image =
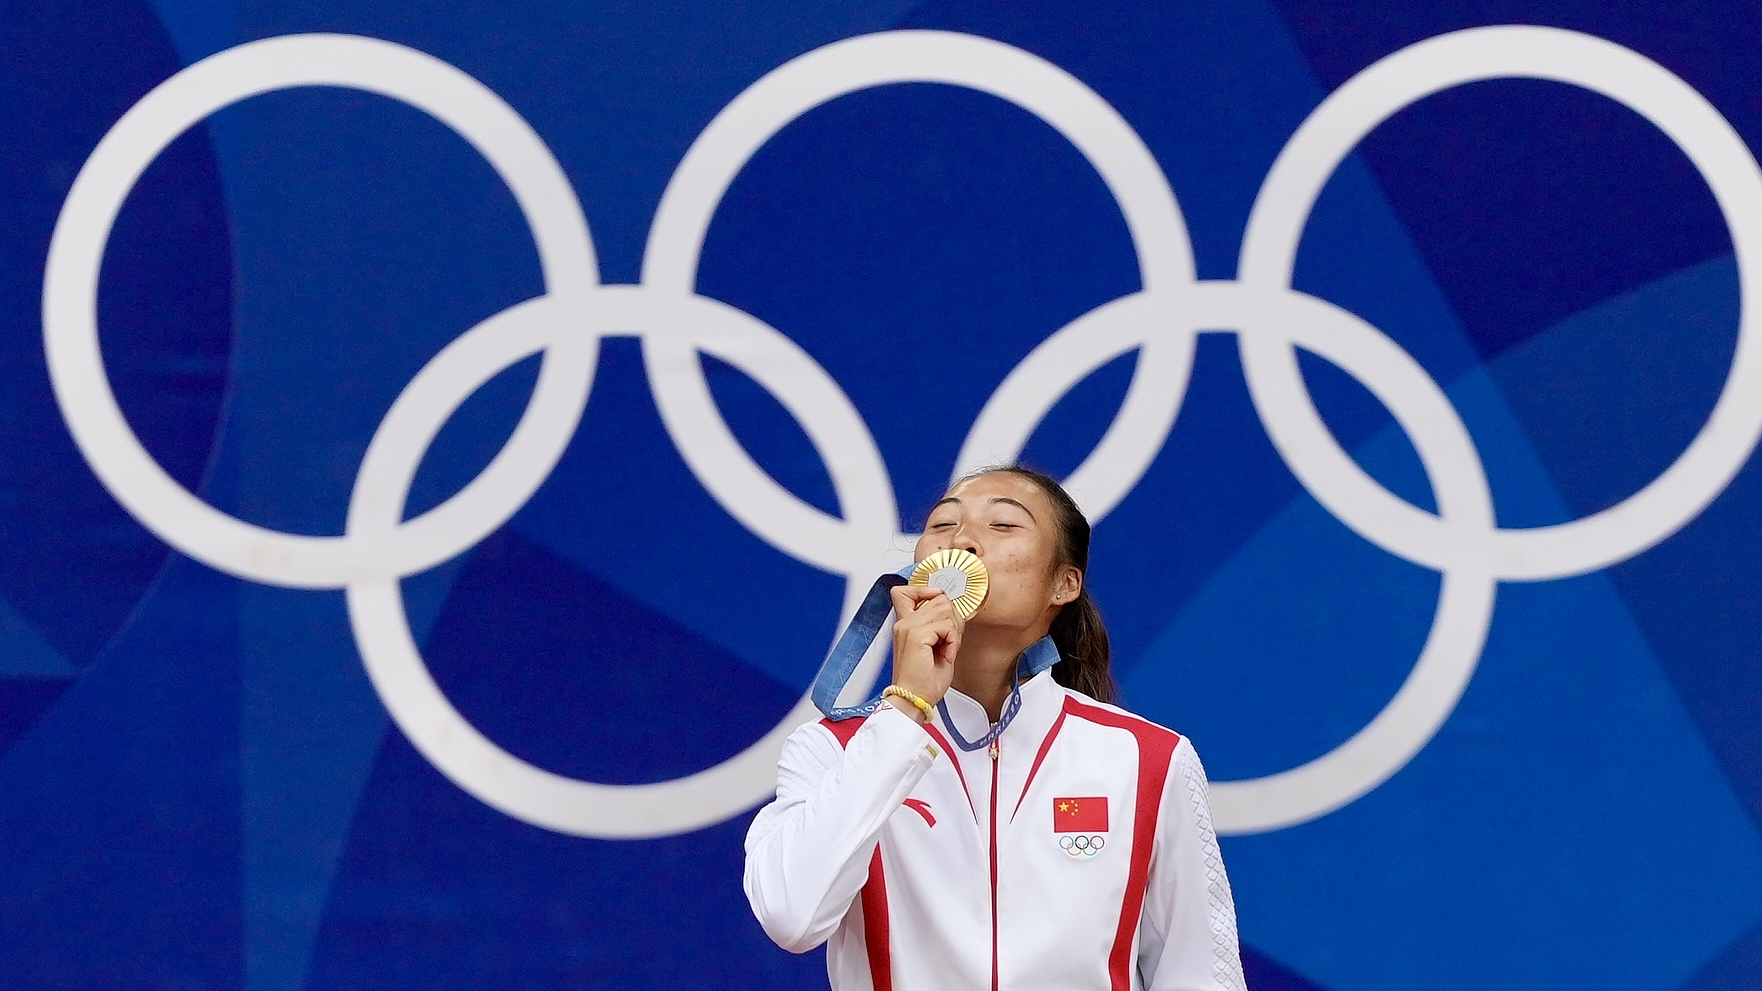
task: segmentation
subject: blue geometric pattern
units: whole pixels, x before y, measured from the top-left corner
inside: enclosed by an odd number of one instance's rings
[[[963,2],[410,5],[389,0],[95,0],[14,6],[0,27],[0,711],[0,973],[22,988],[824,988],[824,958],[783,954],[757,928],[740,893],[741,842],[750,813],[679,835],[615,841],[553,833],[494,809],[448,778],[398,729],[367,674],[344,594],[258,585],[193,562],[148,530],[101,485],[63,421],[44,361],[41,290],[50,235],[79,167],[125,110],[182,67],[246,41],[315,30],[379,37],[444,59],[506,99],[560,161],[589,221],[604,282],[634,283],[665,183],[713,116],[768,71],[824,44],[895,27],[967,32],[1039,55],[1102,95],[1144,141],[1181,203],[1200,279],[1235,280],[1248,211],[1276,155],[1314,107],[1372,61],[1464,26],[1527,22],[1593,33],[1653,58],[1705,96],[1752,149],[1762,149],[1761,23],[1747,6],[1714,0],[1646,8],[1565,0],[1345,5],[1318,0],[1066,3]],[[1762,475],[1753,457],[1705,510],[1654,548],[1578,578],[1502,585],[1473,679],[1435,737],[1385,783],[1337,811],[1286,829],[1223,837],[1252,989],[1590,988],[1715,991],[1762,985]],[[1457,409],[1484,463],[1501,527],[1553,525],[1611,507],[1658,476],[1699,432],[1730,368],[1739,316],[1734,244],[1704,183],[1681,151],[1631,110],[1562,84],[1506,80],[1457,87],[1402,110],[1364,141],[1326,184],[1304,233],[1294,285],[1360,315],[1416,359]],[[532,236],[503,182],[461,137],[411,106],[326,87],[275,92],[224,110],[171,143],[127,199],[105,252],[98,304],[105,367],[129,423],[169,476],[227,514],[294,534],[341,534],[362,453],[396,397],[438,351],[484,319],[545,291]],[[873,433],[909,533],[940,491],[979,409],[1037,344],[1076,317],[1141,286],[1122,208],[1083,155],[1033,114],[977,91],[908,83],[852,93],[805,113],[752,155],[721,201],[705,240],[696,289],[772,325],[829,373]],[[718,765],[759,739],[798,702],[832,638],[845,583],[762,539],[719,506],[668,435],[636,339],[606,338],[580,427],[545,482],[501,528],[459,556],[401,581],[413,639],[452,706],[496,745],[539,768],[605,785],[663,782]],[[1264,776],[1327,753],[1365,726],[1401,685],[1430,631],[1441,579],[1355,535],[1304,488],[1274,448],[1250,398],[1236,335],[1204,333],[1173,432],[1138,484],[1096,528],[1090,582],[1108,619],[1127,705],[1194,738],[1215,781]],[[832,473],[785,405],[733,362],[703,357],[709,388],[751,458],[809,506],[840,515]],[[406,517],[440,504],[478,475],[507,439],[538,379],[536,357],[499,374],[451,417],[417,470]],[[1365,471],[1415,506],[1437,508],[1413,443],[1359,381],[1306,354],[1301,371],[1330,430]],[[1064,476],[1096,447],[1138,360],[1127,353],[1071,389],[1029,439],[1025,459]]]

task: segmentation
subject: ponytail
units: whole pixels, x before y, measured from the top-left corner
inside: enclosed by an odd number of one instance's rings
[[[1100,701],[1110,703],[1117,701],[1118,689],[1111,672],[1109,638],[1098,609],[1085,587],[1076,600],[1064,606],[1053,620],[1050,634],[1062,658],[1052,669],[1053,678],[1060,684]]]
[[[1053,478],[1035,470],[1017,465],[983,468],[965,477],[1005,472],[1028,480],[1044,491],[1054,506],[1059,540],[1053,567],[1074,566],[1086,576],[1078,597],[1061,608],[1052,621],[1050,633],[1062,659],[1051,668],[1055,682],[1105,703],[1114,703],[1120,693],[1111,672],[1110,644],[1103,620],[1088,590],[1086,575],[1092,527],[1072,499]]]

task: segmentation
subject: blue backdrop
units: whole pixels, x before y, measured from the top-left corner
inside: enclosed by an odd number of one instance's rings
[[[919,81],[864,88],[794,116],[743,160],[703,237],[695,290],[776,330],[696,360],[739,445],[798,505],[718,455],[683,454],[702,423],[656,405],[668,334],[712,335],[681,309],[671,325],[578,328],[598,296],[552,321],[598,352],[584,409],[555,462],[472,535],[447,526],[425,554],[379,549],[304,573],[270,550],[202,551],[203,520],[158,524],[138,470],[102,471],[116,444],[69,428],[97,393],[46,361],[44,303],[50,239],[99,140],[153,88],[207,57],[255,40],[315,31],[360,35],[427,53],[499,96],[554,155],[586,218],[603,283],[653,283],[649,238],[663,191],[712,120],[770,71],[825,44],[897,28],[960,32],[1033,54],[1100,95],[1143,143],[1180,206],[1198,279],[1235,282],[1251,208],[1281,150],[1323,100],[1385,55],[1464,27],[1523,23],[1580,31],[1654,59],[1762,150],[1762,9],[1735,3],[1240,0],[1049,3],[871,0],[644,5],[307,0],[16,2],[0,18],[0,822],[0,985],[39,988],[813,988],[826,984],[821,954],[793,957],[768,944],[740,895],[741,839],[760,794],[690,784],[773,733],[802,696],[835,630],[854,557],[801,528],[859,515],[830,458],[885,479],[888,533],[911,533],[959,463],[974,420],[1043,340],[1152,278],[1119,194],[1042,114],[976,89]],[[1282,819],[1248,798],[1220,812],[1252,988],[1726,990],[1762,986],[1762,483],[1744,414],[1708,424],[1740,346],[1740,240],[1684,149],[1620,101],[1557,81],[1511,78],[1457,85],[1398,110],[1330,174],[1302,233],[1293,286],[1356,315],[1415,360],[1473,440],[1500,529],[1547,528],[1622,505],[1707,432],[1738,452],[1652,536],[1623,523],[1556,568],[1501,557],[1491,532],[1456,539],[1448,566],[1323,502],[1270,428],[1244,366],[1250,327],[1142,325],[1192,346],[1190,375],[1153,378],[1127,346],[1026,426],[1026,459],[1062,477],[1090,457],[1138,374],[1180,411],[1168,435],[1126,423],[1148,452],[1097,526],[1090,581],[1110,624],[1125,704],[1194,738],[1216,782],[1254,782],[1328,755],[1373,722],[1428,650],[1466,658],[1466,690],[1430,690],[1437,712],[1386,770]],[[451,341],[548,288],[532,226],[503,176],[452,127],[380,92],[312,86],[278,89],[223,108],[153,155],[100,248],[96,336],[117,407],[168,479],[263,531],[350,539],[364,454],[400,394]],[[592,790],[583,812],[546,815],[453,766],[419,714],[392,716],[401,683],[364,667],[374,580],[403,592],[413,645],[451,709],[510,759],[565,779],[620,786],[685,781],[647,820],[619,804],[654,791]],[[502,355],[419,458],[405,519],[444,503],[490,464],[535,392],[537,345]],[[1415,443],[1349,362],[1302,354],[1302,381],[1353,464],[1428,515],[1444,500]],[[1452,567],[1498,583],[1490,624],[1432,631]],[[839,389],[870,440],[815,444],[849,420],[811,384]],[[781,506],[773,530],[731,504]]]

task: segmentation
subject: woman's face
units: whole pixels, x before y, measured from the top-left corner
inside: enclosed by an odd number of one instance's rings
[[[1075,599],[1081,587],[1082,574],[1072,565],[1054,568],[1059,536],[1051,499],[1032,481],[1010,472],[994,472],[973,477],[956,485],[931,511],[914,553],[918,561],[941,548],[963,548],[981,558],[989,575],[989,592],[978,612],[968,623],[969,628],[986,626],[1031,629],[1050,622],[1058,607]]]

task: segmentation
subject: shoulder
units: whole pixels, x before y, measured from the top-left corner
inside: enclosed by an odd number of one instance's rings
[[[851,740],[869,717],[865,715],[838,720],[822,718],[809,723],[796,732],[811,731],[817,728],[830,736],[840,748],[848,747]]]
[[[1077,718],[1128,731],[1137,738],[1141,747],[1148,746],[1171,754],[1186,739],[1179,733],[1114,704],[1101,702],[1073,689],[1061,688],[1065,694],[1064,711],[1067,717]]]
[[[816,718],[803,723],[791,732],[782,745],[779,761],[780,770],[806,770],[810,768],[828,766],[840,760],[842,753],[863,723],[865,717],[837,721]]]
[[[786,757],[793,753],[808,752],[820,757],[835,756],[851,748],[852,743],[865,726],[877,720],[877,712],[842,719],[816,717],[798,726],[785,741],[784,752]],[[899,727],[879,726],[883,737],[896,735],[900,732]],[[880,722],[886,724],[894,721],[881,714]],[[916,724],[908,718],[905,722],[915,728]],[[891,713],[895,711],[888,707],[887,712]]]

